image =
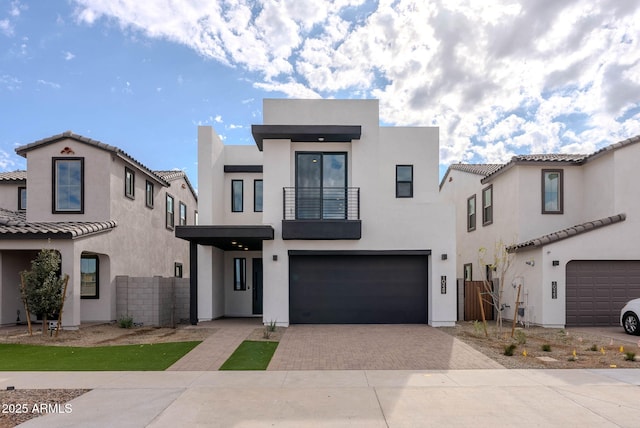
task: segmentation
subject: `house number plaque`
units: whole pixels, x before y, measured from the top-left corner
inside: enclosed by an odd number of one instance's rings
[[[446,294],[446,290],[447,284],[446,276],[441,276],[441,294]]]
[[[552,299],[557,299],[557,281],[552,281]]]

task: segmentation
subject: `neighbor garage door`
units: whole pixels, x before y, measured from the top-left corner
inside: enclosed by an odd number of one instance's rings
[[[363,255],[347,254],[301,255],[291,255],[289,260],[290,264],[290,323],[427,323],[427,276],[428,262],[427,255]]]
[[[619,311],[629,299],[640,297],[640,261],[591,261],[572,261],[567,264],[566,273],[566,325],[571,326],[596,326],[619,325]]]

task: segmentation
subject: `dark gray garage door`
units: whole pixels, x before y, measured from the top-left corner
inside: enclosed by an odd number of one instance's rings
[[[427,323],[427,256],[405,255],[350,255],[316,255],[290,256],[290,323]]]
[[[619,311],[629,299],[640,297],[640,261],[572,261],[567,264],[566,273],[566,325],[571,326],[596,326],[619,325]]]

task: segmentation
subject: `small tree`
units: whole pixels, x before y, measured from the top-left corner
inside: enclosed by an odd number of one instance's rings
[[[48,317],[62,309],[63,299],[63,291],[64,279],[57,275],[61,259],[57,251],[50,249],[42,249],[36,258],[31,263],[31,270],[21,272],[22,279],[21,294],[28,313],[33,313],[42,317],[43,321],[43,335],[48,327]]]
[[[487,255],[487,249],[483,247],[479,249],[478,256],[479,265],[488,267],[492,272],[496,272],[496,278],[498,281],[497,288],[494,284],[487,276],[486,270],[482,269],[484,294],[489,296],[489,301],[492,305],[496,314],[496,323],[500,331],[502,331],[502,320],[503,322],[502,311],[504,310],[503,297],[505,278],[513,260],[514,254],[508,252],[507,247],[501,239],[494,244],[494,250],[492,256]],[[490,259],[487,257],[493,257]]]

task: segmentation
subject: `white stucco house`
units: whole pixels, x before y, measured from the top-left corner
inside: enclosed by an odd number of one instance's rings
[[[457,254],[457,277],[469,280],[481,280],[486,267],[479,266],[478,250],[484,246],[491,255],[495,243],[501,240],[508,246],[514,260],[504,283],[505,317],[513,320],[517,286],[521,285],[519,321],[549,327],[619,325],[619,311],[628,299],[640,297],[640,248],[637,244],[640,237],[640,199],[636,197],[640,173],[640,135],[611,145],[590,154],[552,154],[515,156],[507,164],[454,164],[449,167],[440,185],[441,195],[456,204]]]
[[[456,320],[454,211],[453,204],[443,202],[438,190],[439,133],[435,127],[383,127],[379,125],[379,104],[377,100],[302,100],[266,99],[263,106],[263,124],[251,126],[255,145],[247,146],[224,144],[211,127],[199,127],[198,134],[199,225],[178,227],[175,235],[190,241],[192,270],[191,283],[191,321],[209,320],[225,316],[259,316],[266,323],[274,322],[283,326],[299,323],[427,323],[434,326],[452,326]]]
[[[143,277],[189,275],[189,245],[174,236],[174,228],[180,224],[194,224],[197,211],[197,196],[183,171],[153,171],[118,148],[67,131],[17,148],[16,153],[27,158],[27,171],[0,172],[0,324],[15,324],[21,311],[20,321],[26,321],[24,307],[19,295],[20,272],[30,268],[30,263],[43,247],[58,250],[62,259],[61,274],[69,274],[68,292],[62,319],[64,328],[75,328],[83,321],[110,321],[116,319],[116,276]]]

